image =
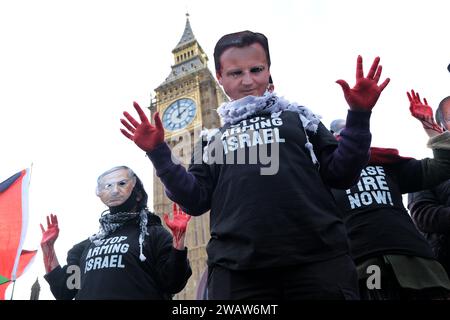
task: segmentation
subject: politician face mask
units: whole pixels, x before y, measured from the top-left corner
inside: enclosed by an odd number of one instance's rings
[[[105,205],[109,207],[116,207],[122,205],[130,196],[136,184],[136,177],[132,176],[130,178],[130,172],[126,169],[120,169],[115,171],[108,173],[103,176],[98,180],[97,189],[97,194]]]

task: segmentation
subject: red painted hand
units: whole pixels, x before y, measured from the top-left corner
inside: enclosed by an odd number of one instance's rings
[[[347,82],[341,79],[336,81],[342,88],[346,100],[351,110],[360,111],[371,111],[375,105],[381,93],[390,81],[389,77],[380,85],[378,85],[382,70],[382,66],[379,64],[380,58],[376,57],[366,77],[364,78],[362,57],[358,56],[357,60],[356,77],[356,83],[354,87],[350,88]]]
[[[51,215],[46,217],[47,223],[47,230],[40,224],[42,235],[41,246],[43,254],[44,263],[45,269],[47,273],[51,271],[59,265],[54,248],[54,244],[59,234],[58,220],[56,215],[51,214]]]
[[[163,217],[166,224],[172,232],[174,240],[174,247],[178,249],[182,249],[182,244],[184,244],[184,237],[187,227],[188,223],[191,218],[191,216],[182,211],[180,208],[177,208],[177,204],[174,202],[173,207],[172,220],[169,220],[169,217],[167,213],[164,213]]]
[[[141,123],[135,120],[128,112],[124,112],[123,114],[127,120],[123,119],[120,120],[127,130],[121,128],[121,132],[129,139],[135,142],[137,146],[146,152],[152,151],[157,145],[161,144],[164,140],[164,131],[161,120],[157,111],[154,115],[154,119],[155,125],[152,125],[149,121],[147,117],[139,105],[135,102],[133,102],[134,107],[140,117]]]
[[[443,130],[435,121],[433,116],[433,112],[432,108],[428,105],[427,100],[424,98],[422,103],[419,93],[411,89],[411,93],[407,92],[407,94],[410,104],[410,111],[412,116],[417,119],[422,123],[424,129],[434,131],[438,134],[442,134]]]
[[[59,234],[59,230],[57,216],[52,214],[49,214],[51,215],[46,217],[47,223],[47,229],[46,231],[42,224],[40,224],[41,229],[42,233],[41,247],[53,247],[54,244]]]

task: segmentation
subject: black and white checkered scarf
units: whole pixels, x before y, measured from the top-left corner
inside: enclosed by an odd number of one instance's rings
[[[101,218],[99,219],[100,225],[99,232],[89,237],[90,241],[94,243],[97,247],[103,243],[102,239],[111,234],[120,228],[125,224],[130,221],[138,218],[140,219],[139,223],[140,231],[139,239],[140,255],[140,260],[145,262],[146,258],[143,252],[143,244],[145,235],[148,235],[147,229],[148,215],[147,217],[148,211],[147,209],[143,209],[139,212],[121,212],[113,214],[107,210],[103,212]]]
[[[223,103],[217,110],[223,124],[235,124],[242,120],[249,118],[253,116],[270,114],[272,118],[277,117],[284,111],[289,111],[297,113],[305,130],[316,134],[320,121],[320,116],[316,115],[309,109],[294,102],[290,102],[282,97],[278,96],[274,93],[266,91],[263,96],[247,96],[243,98]],[[317,158],[313,150],[313,146],[309,140],[307,133],[305,146],[309,152],[312,160],[314,164],[318,164]],[[210,142],[212,137],[220,131],[217,129],[206,129],[202,131],[201,136],[206,136],[208,143]],[[203,153],[206,154],[206,149]]]

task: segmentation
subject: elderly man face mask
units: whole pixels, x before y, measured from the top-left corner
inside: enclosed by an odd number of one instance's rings
[[[136,184],[136,177],[130,174],[130,171],[125,169],[120,169],[107,173],[99,177],[97,187],[97,194],[100,198],[102,202],[110,208],[119,206],[125,203],[129,198]]]

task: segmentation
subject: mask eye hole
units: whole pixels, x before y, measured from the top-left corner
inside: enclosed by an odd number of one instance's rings
[[[259,73],[263,71],[264,69],[264,67],[260,66],[258,67],[251,68],[250,72],[251,71],[253,73]]]

